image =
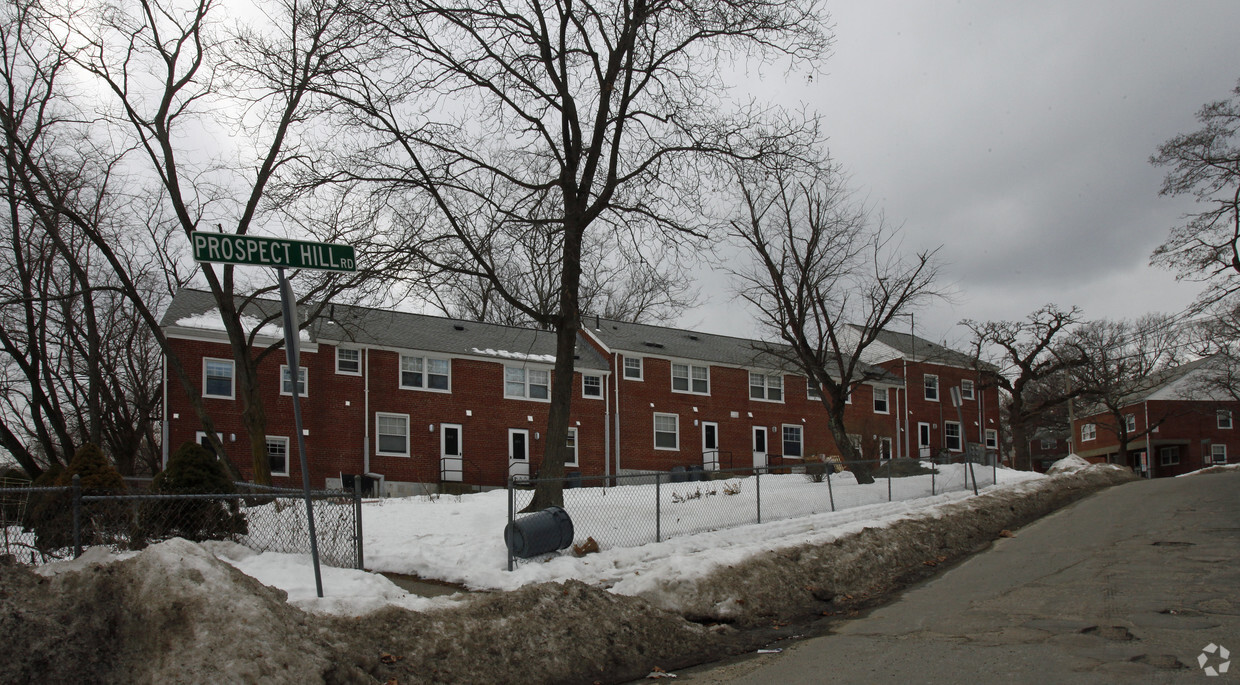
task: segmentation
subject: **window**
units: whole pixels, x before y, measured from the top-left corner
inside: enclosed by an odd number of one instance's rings
[[[1094,440],[1096,437],[1096,424],[1090,423],[1082,424],[1081,431],[1081,441],[1087,441]]]
[[[806,378],[806,395],[808,400],[821,402],[823,398],[820,390],[815,387],[813,380]]]
[[[1166,446],[1159,448],[1159,460],[1161,466],[1169,466],[1178,465],[1180,462],[1178,446]]]
[[[588,398],[603,399],[602,381],[602,377],[597,375],[582,375],[582,396]]]
[[[684,364],[672,363],[671,367],[672,383],[672,391],[677,392],[687,392],[697,394],[709,394],[709,367]]]
[[[874,412],[881,414],[889,414],[888,403],[889,389],[875,387],[873,400]]]
[[[781,375],[772,375],[750,372],[750,397],[753,399],[782,402],[783,380]]]
[[[1125,417],[1125,430],[1128,434],[1136,431],[1136,421],[1135,414],[1126,414]]]
[[[939,401],[938,376],[926,374],[923,378],[924,392],[924,398],[929,401]]]
[[[1232,414],[1230,410],[1217,410],[1217,427],[1220,429],[1232,429]]]
[[[567,453],[565,459],[565,466],[570,466],[574,467],[578,466],[578,428],[569,426],[566,443]]]
[[[267,454],[271,475],[276,476],[289,476],[289,471],[288,451],[289,441],[287,437],[266,436],[266,446]]]
[[[298,366],[297,391],[299,396],[304,397],[308,396],[308,371],[306,367]],[[287,365],[281,365],[280,369],[281,377],[281,395],[292,395],[292,383],[289,371]]]
[[[1045,438],[1041,440],[1041,448],[1044,450],[1054,450],[1057,446],[1057,439],[1053,438]]]
[[[348,375],[361,375],[361,351],[357,349],[341,348],[336,348],[336,373]]]
[[[655,449],[664,450],[678,450],[678,415],[672,414],[663,414],[655,413],[654,418],[654,435]]]
[[[945,447],[951,451],[961,451],[962,447],[961,432],[961,423],[948,421],[944,423],[944,429]]]
[[[401,354],[401,363],[400,387],[404,389],[416,389],[443,392],[450,392],[450,361],[447,359],[405,355]]]
[[[639,380],[643,380],[643,369],[642,358],[638,357],[625,357],[624,362],[624,376],[626,379]]]
[[[546,370],[520,367],[505,367],[505,397],[521,398],[542,401],[549,401],[550,372]]]
[[[1211,460],[1215,463],[1227,463],[1226,445],[1224,444],[1211,444]]]
[[[409,418],[407,414],[396,414],[376,413],[377,455],[409,457]]]
[[[988,449],[996,449],[998,446],[998,439],[997,430],[993,429],[985,429],[985,447]]]
[[[204,358],[204,370],[203,397],[234,399],[234,362],[230,360]]]
[[[803,456],[803,427],[799,425],[794,425],[784,424],[782,428],[783,457],[800,458]]]
[[[961,394],[963,399],[967,400],[971,400],[975,399],[974,385],[974,381],[965,379],[961,381]]]

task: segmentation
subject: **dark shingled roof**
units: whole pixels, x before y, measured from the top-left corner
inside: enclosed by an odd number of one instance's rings
[[[354,306],[330,305],[308,329],[311,340],[351,343],[364,345],[516,361],[529,355],[555,355],[556,342],[554,332],[459,320],[449,318]],[[210,292],[183,288],[174,298],[160,324],[165,328],[176,327],[176,321],[218,309]],[[608,370],[608,361],[591,346],[578,340],[577,369]],[[256,300],[246,311],[257,317],[280,313],[280,303],[275,300]]]
[[[954,350],[934,342],[908,333],[889,330],[879,331],[876,340],[896,350],[911,361],[920,361],[973,369],[975,362],[974,356]],[[993,372],[999,371],[993,364],[981,361],[981,368]],[[863,328],[853,324],[854,329],[859,331]]]

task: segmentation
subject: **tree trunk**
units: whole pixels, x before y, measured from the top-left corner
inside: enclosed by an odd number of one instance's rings
[[[246,361],[236,365],[238,369],[238,392],[241,396],[243,405],[242,418],[249,440],[254,484],[271,486],[270,466],[266,446],[266,423],[265,410],[259,394],[259,385],[256,366],[247,352],[245,356],[234,354],[235,359]],[[289,370],[293,391],[297,392],[297,370]],[[293,444],[296,444],[296,436],[293,436]],[[289,458],[293,457],[290,450]],[[282,377],[278,382],[282,383]]]
[[[1013,419],[1011,422],[1011,429],[1014,453],[1014,460],[1013,467],[1025,470],[1033,470],[1032,463],[1031,450],[1024,420],[1019,420]]]
[[[828,425],[837,446],[841,453],[842,460],[847,463],[847,467],[855,476],[859,484],[869,484],[875,482],[872,472],[871,463],[862,460],[862,455],[858,454],[848,434],[843,421],[842,412],[830,411]],[[842,400],[838,406],[844,406]]]

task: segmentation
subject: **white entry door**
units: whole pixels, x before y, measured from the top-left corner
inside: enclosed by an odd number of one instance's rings
[[[767,431],[766,427],[760,426],[753,426],[753,467],[763,467],[767,465]]]
[[[719,460],[719,447],[718,424],[713,422],[702,422],[702,434],[703,466],[704,470],[710,471],[715,470],[720,467]]]
[[[508,429],[509,459],[509,473],[510,477],[529,478],[529,431],[524,429]]]
[[[458,482],[463,481],[463,465],[462,428],[459,424],[441,424],[441,480]]]

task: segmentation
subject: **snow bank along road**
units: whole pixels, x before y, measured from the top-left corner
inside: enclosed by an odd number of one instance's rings
[[[694,536],[693,550],[665,546],[691,544],[680,538],[633,553],[589,555],[577,568],[565,561],[525,566],[525,586],[449,598],[409,600],[378,575],[335,569],[324,581],[327,599],[304,598],[308,567],[290,556],[258,555],[228,544],[199,545],[176,539],[119,560],[96,553],[38,575],[23,567],[0,568],[0,632],[8,641],[5,659],[0,659],[0,682],[180,682],[415,683],[424,682],[567,683],[620,682],[647,674],[656,667],[669,670],[754,647],[754,636],[778,629],[789,621],[849,612],[955,558],[968,555],[1000,534],[1105,486],[1132,478],[1123,470],[1095,466],[1072,473],[991,488],[980,497],[942,496],[923,509],[908,504],[903,514],[889,511],[867,520],[851,509],[846,520],[812,517],[784,531],[791,534],[764,542],[772,527],[745,527],[729,531],[711,548],[711,535]],[[675,564],[694,559],[690,573],[675,573]],[[553,578],[538,579],[537,566],[545,566]],[[587,582],[564,577],[580,571]],[[657,561],[661,551],[673,568]],[[762,544],[738,545],[746,537]]]

